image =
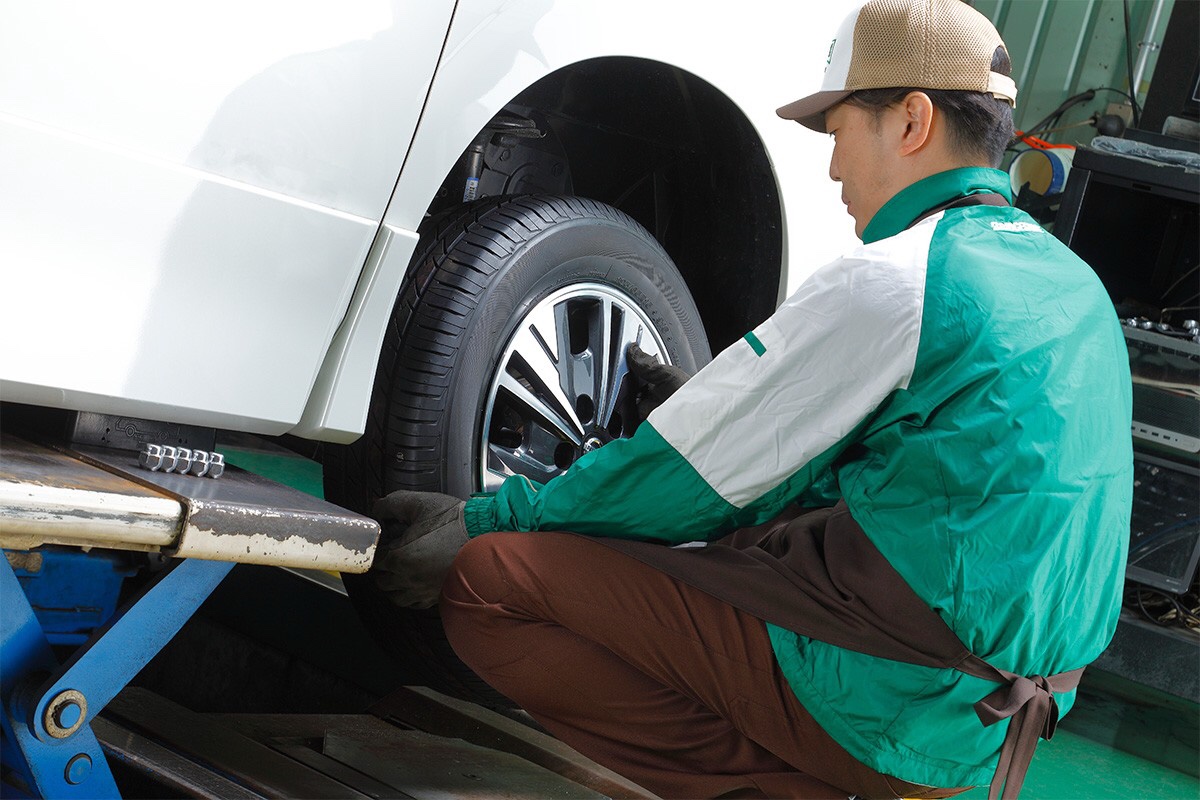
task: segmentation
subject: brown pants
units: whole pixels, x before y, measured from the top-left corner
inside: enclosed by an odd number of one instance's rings
[[[823,731],[796,698],[779,669],[763,622],[606,546],[574,535],[550,533],[499,533],[472,539],[460,553],[443,587],[441,613],[447,634],[458,655],[492,686],[520,705],[550,732],[585,755],[666,798],[733,797],[845,798],[854,793],[869,798],[939,798],[963,791],[924,788],[883,775],[858,762]]]

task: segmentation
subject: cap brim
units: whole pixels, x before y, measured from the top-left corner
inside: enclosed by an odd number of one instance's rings
[[[826,111],[844,100],[851,95],[852,91],[844,90],[840,91],[824,91],[813,94],[781,107],[777,109],[777,115],[785,119],[793,120],[810,129],[822,133],[826,132],[824,115]]]

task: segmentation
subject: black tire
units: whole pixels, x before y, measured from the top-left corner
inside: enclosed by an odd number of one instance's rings
[[[700,319],[682,276],[654,238],[626,214],[602,203],[574,197],[521,196],[486,199],[463,207],[427,225],[396,304],[382,348],[365,434],[351,446],[326,448],[325,495],[332,501],[366,513],[382,495],[399,488],[443,492],[464,498],[483,487],[484,428],[492,395],[499,414],[498,367],[518,326],[541,302],[579,293],[581,305],[592,294],[609,297],[639,320],[651,322],[655,335],[646,349],[658,348],[673,363],[692,373],[709,360],[710,352]],[[376,590],[369,576],[347,576],[345,584],[366,626],[417,680],[443,691],[494,705],[505,702],[456,658],[445,639],[436,613],[397,610]],[[622,419],[614,392],[605,426],[590,426],[588,444],[632,433],[629,417]],[[579,449],[569,442],[557,448],[558,469],[574,458]],[[549,477],[541,467],[515,466],[540,481]],[[498,416],[490,428],[507,437]]]

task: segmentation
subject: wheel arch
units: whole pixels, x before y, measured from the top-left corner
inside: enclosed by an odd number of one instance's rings
[[[436,189],[426,189],[426,219],[461,203],[470,146],[501,115],[533,118],[553,147],[560,148],[567,168],[559,180],[544,170],[541,179],[526,180],[520,191],[572,194],[605,202],[629,214],[655,236],[677,265],[695,301],[714,354],[773,313],[783,282],[784,246],[782,193],[763,140],[745,113],[719,88],[685,69],[652,59],[624,56],[605,56],[578,61],[550,72],[518,92],[473,134],[453,133],[453,140],[467,143],[442,176]],[[385,322],[396,292],[385,291],[393,280],[375,280],[398,269],[372,269],[372,260],[388,258],[387,250],[412,254],[418,244],[406,218],[419,217],[408,198],[394,198],[359,285],[363,299],[356,296],[319,373],[300,422],[290,432],[306,439],[351,442],[363,429]],[[519,173],[520,159],[546,161],[533,147],[511,147],[516,162],[506,165],[510,173]],[[428,161],[418,164],[412,179],[431,186]],[[432,131],[419,132],[413,153],[426,151],[419,142]],[[367,315],[360,306],[370,303],[374,310]]]
[[[778,300],[783,260],[783,211],[779,186],[762,139],[741,109],[718,88],[682,68],[649,59],[611,56],[580,61],[550,73],[515,96],[498,115],[531,118],[561,156],[567,168],[556,176],[544,153],[509,139],[507,173],[522,175],[516,185],[484,181],[480,189],[566,193],[602,201],[629,214],[653,234],[679,267],[697,304],[714,353],[738,338],[772,313]],[[468,159],[466,150],[446,177],[428,212],[433,213],[459,201]]]

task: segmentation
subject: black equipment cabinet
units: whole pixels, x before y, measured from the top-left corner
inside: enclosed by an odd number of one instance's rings
[[[1200,258],[1200,175],[1180,167],[1081,147],[1077,151],[1054,226],[1055,235],[1095,269],[1122,316],[1157,315],[1160,309],[1191,305],[1191,312],[1170,313],[1166,322],[1197,318],[1196,297],[1200,281],[1195,271]]]
[[[1200,545],[1200,454],[1193,451],[1200,432],[1200,400],[1185,387],[1200,384],[1200,345],[1185,330],[1189,320],[1200,320],[1200,175],[1181,166],[1081,146],[1076,155],[1054,225],[1054,234],[1091,265],[1108,291],[1118,316],[1130,322],[1125,329],[1134,380],[1135,511],[1131,535],[1130,588],[1144,587],[1176,595],[1187,590],[1195,574]],[[1200,637],[1182,629],[1157,627],[1127,608],[1122,615],[1115,640],[1095,664],[1098,668],[1194,702],[1200,701],[1200,676],[1194,667],[1200,654]],[[1171,367],[1170,381],[1149,373],[1140,358]]]

